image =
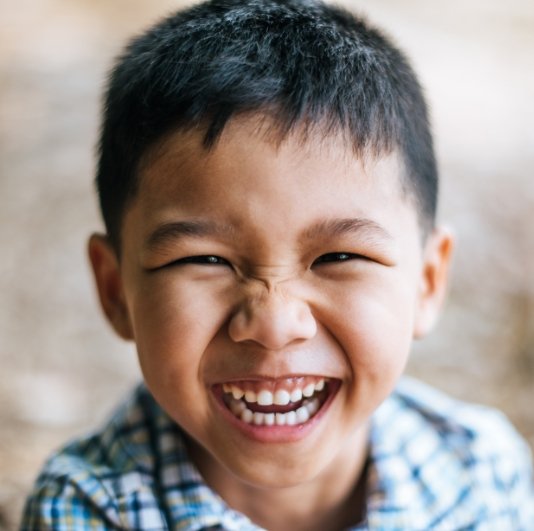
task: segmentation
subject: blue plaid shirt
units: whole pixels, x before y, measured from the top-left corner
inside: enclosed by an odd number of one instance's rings
[[[367,519],[365,524],[353,529],[394,530],[488,530],[505,531],[534,530],[534,496],[530,457],[526,446],[511,426],[500,414],[482,407],[463,404],[411,379],[405,379],[372,417],[367,492]],[[221,498],[207,486],[188,457],[179,428],[160,408],[142,385],[99,433],[71,444],[52,457],[44,468],[26,505],[21,528],[25,530],[81,530],[85,529],[188,530],[216,529],[247,531],[260,529],[245,516],[229,508]]]

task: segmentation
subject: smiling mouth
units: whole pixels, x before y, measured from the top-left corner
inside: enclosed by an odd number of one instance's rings
[[[233,415],[244,423],[259,426],[296,426],[304,424],[314,417],[334,392],[336,387],[332,380],[320,377],[314,377],[306,376],[266,382],[248,381],[242,381],[222,384],[223,402]]]

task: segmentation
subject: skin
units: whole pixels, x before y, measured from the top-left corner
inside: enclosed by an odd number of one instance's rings
[[[104,312],[119,335],[135,341],[144,377],[156,400],[190,436],[189,451],[207,482],[233,507],[267,529],[338,529],[363,517],[363,467],[367,452],[367,433],[370,416],[392,390],[406,364],[412,339],[424,335],[432,326],[443,300],[452,245],[451,235],[440,229],[423,239],[411,197],[401,191],[402,168],[395,153],[377,158],[358,159],[339,138],[289,136],[278,145],[262,134],[255,119],[233,119],[214,148],[208,152],[201,145],[201,133],[174,133],[148,159],[141,172],[139,190],[124,216],[120,261],[103,236],[94,235],[89,242],[89,252]],[[323,376],[341,384],[328,409],[306,434],[292,439],[259,440],[232,424],[221,412],[213,391],[219,383],[247,380],[276,380],[299,375]]]

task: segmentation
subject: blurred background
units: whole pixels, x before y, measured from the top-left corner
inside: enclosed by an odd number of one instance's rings
[[[15,530],[25,496],[47,454],[67,439],[99,425],[140,376],[132,347],[115,338],[99,313],[86,258],[86,239],[92,231],[102,229],[92,185],[100,93],[109,65],[127,38],[185,2],[166,0],[16,0],[0,0],[0,528]],[[502,408],[534,447],[534,3],[530,0],[450,0],[446,3],[421,0],[348,0],[342,3],[364,13],[386,30],[411,57],[425,87],[431,108],[442,176],[441,219],[455,229],[458,240],[449,305],[434,335],[415,346],[409,372],[456,396]]]

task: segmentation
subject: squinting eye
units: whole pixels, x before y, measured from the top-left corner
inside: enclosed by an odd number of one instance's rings
[[[339,252],[340,253],[328,253],[321,256],[315,260],[313,265],[316,265],[329,263],[342,262],[357,258],[364,258],[361,256],[356,254]]]
[[[213,255],[201,255],[199,256],[194,256],[186,257],[176,260],[173,264],[188,264],[211,265],[229,265],[228,261],[220,257]]]

